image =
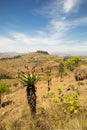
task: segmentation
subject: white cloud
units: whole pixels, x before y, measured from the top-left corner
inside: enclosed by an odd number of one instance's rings
[[[50,21],[50,24],[49,29],[53,31],[55,33],[57,33],[61,35],[59,36],[64,36],[65,32],[67,32],[73,28],[82,27],[83,27],[87,26],[87,17],[81,17],[83,18],[79,18],[72,20],[65,20],[67,19],[63,20],[55,20],[55,19]]]
[[[86,44],[84,42],[80,42],[80,45],[79,42],[76,42],[77,44],[75,45],[75,41],[65,41],[65,42],[64,41],[61,41],[61,44],[59,44],[58,46],[56,45],[56,47],[52,45],[50,46],[50,50],[49,50],[50,52],[59,52],[59,53],[66,53],[67,52],[67,53],[73,53],[74,54],[73,52],[75,52],[75,53],[83,53],[83,52],[87,52],[87,41],[85,41],[86,42]],[[68,42],[69,44],[67,44]],[[73,42],[74,44],[72,44]],[[70,43],[71,43],[71,44]],[[51,50],[51,51],[50,50]]]
[[[58,38],[54,39],[50,37],[40,37],[42,38],[33,37],[29,35],[29,38],[27,33],[27,35],[23,33],[14,32],[14,34],[13,32],[10,38],[2,37],[0,37],[0,49],[1,53],[3,51],[9,51],[13,52],[11,51],[24,52],[35,51],[40,49],[41,50],[46,50],[50,52],[63,52],[76,51],[78,52],[87,51],[87,41],[83,42],[80,42],[75,40],[71,40],[67,39],[69,40],[57,39]]]
[[[87,51],[87,45],[84,45],[84,43],[81,43],[81,45],[73,45],[75,46],[71,45],[64,45],[66,46],[62,45],[64,46],[60,47],[60,51],[62,52],[62,48],[61,50],[62,47],[64,48],[64,52],[67,52],[65,51],[70,52],[70,51],[73,52],[71,51],[76,52],[80,52]]]
[[[65,20],[67,16],[67,13],[74,12],[75,12],[80,8],[78,8],[82,1],[80,0],[51,0],[47,2],[46,5],[41,7],[40,9],[36,10],[35,9],[35,14],[36,12],[40,14],[48,17],[49,18],[55,19],[53,18],[62,19],[64,18]]]
[[[43,15],[48,17],[46,18],[59,18],[61,13],[63,10],[63,0],[49,0],[51,1],[47,1],[45,6],[40,7],[38,10],[35,10],[35,14],[37,11],[37,13]]]
[[[65,12],[67,13],[71,11],[74,7],[76,7],[80,0],[65,0],[64,2],[64,6],[63,7]]]
[[[33,36],[29,34],[18,32],[14,32],[10,31],[9,36],[10,37],[0,37],[0,51],[12,51],[25,52],[34,51],[40,49],[42,49],[47,50],[51,52],[56,51],[61,51],[59,52],[72,50],[75,51],[87,51],[87,44],[86,40],[84,44],[84,42],[81,42],[76,39],[70,39],[69,35],[68,37],[68,33],[72,28],[76,28],[80,26],[87,26],[87,17],[81,17],[83,18],[78,18],[74,20],[65,20],[67,19],[61,20],[55,20],[55,19],[50,21],[48,26],[44,30],[37,30],[36,33],[37,33],[36,36]]]
[[[16,42],[25,44],[26,45],[41,45],[39,44],[46,45],[52,45],[53,43],[53,45],[61,42],[61,41],[57,39],[57,40],[54,39],[45,35],[46,36],[41,35],[46,32],[41,33],[41,34],[40,36],[40,32],[38,36],[34,37],[31,36],[27,34],[15,32],[14,33],[10,33],[13,34],[10,36],[14,39],[15,39]]]
[[[11,38],[3,37],[1,35],[0,40],[0,47],[6,45],[7,47],[9,43],[10,46],[12,43],[15,43],[14,40],[10,39]]]
[[[0,36],[0,52],[6,52],[10,51],[10,52],[15,50],[14,46],[16,42],[10,38]]]

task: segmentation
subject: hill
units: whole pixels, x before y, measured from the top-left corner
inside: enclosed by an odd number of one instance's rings
[[[33,53],[26,54],[22,56],[17,56],[10,58],[1,59],[0,62],[0,69],[3,68],[1,69],[7,70],[9,74],[13,77],[16,77],[19,71],[20,71],[24,70],[27,65],[30,69],[31,70],[34,66],[36,69],[40,69],[41,67],[46,68],[44,67],[50,66],[48,67],[58,66],[58,64],[62,59],[63,58],[59,58],[59,57],[48,54],[48,55],[43,53],[37,52],[31,52]]]
[[[11,91],[11,92],[2,96],[2,106],[0,109],[0,120],[1,124],[0,125],[0,130],[39,130],[60,129],[67,129],[67,130],[71,129],[86,130],[87,126],[87,119],[86,121],[87,115],[87,80],[77,81],[75,79],[74,71],[70,71],[66,69],[65,70],[64,74],[61,81],[58,72],[58,67],[61,62],[65,65],[65,61],[61,58],[57,56],[54,56],[49,54],[45,54],[41,52],[31,52],[33,53],[26,54],[22,56],[9,59],[4,59],[0,60],[0,74],[4,74],[5,78],[7,79],[2,79],[1,78],[0,83],[6,83],[10,85]],[[37,108],[36,118],[32,119],[26,96],[26,87],[23,87],[23,86],[20,81],[20,77],[18,75],[22,70],[22,72],[26,71],[27,67],[31,73],[32,68],[34,69],[37,74],[39,74],[40,79],[39,80],[35,87],[36,88],[37,102]],[[47,77],[47,71],[49,67],[51,70],[51,81],[49,85],[48,82],[49,77]],[[87,68],[84,64],[81,67]],[[50,87],[50,91],[48,91],[48,87]],[[11,78],[7,78],[9,76],[11,76]],[[81,108],[80,106],[81,103]],[[7,77],[6,76],[7,73]]]

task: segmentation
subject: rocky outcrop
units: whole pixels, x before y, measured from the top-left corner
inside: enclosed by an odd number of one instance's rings
[[[82,80],[87,79],[87,68],[85,69],[80,70],[78,74],[75,75],[76,82],[77,81],[78,81]]]

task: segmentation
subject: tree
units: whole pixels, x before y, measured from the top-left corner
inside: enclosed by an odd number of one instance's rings
[[[39,79],[37,74],[33,73],[29,73],[27,74],[23,74],[21,78],[21,81],[23,85],[27,87],[26,89],[28,104],[29,104],[32,117],[34,117],[36,112],[36,90],[35,85],[38,81]]]
[[[37,53],[40,53],[48,55],[49,53],[46,51],[38,50]]]
[[[7,93],[11,92],[10,91],[10,90],[9,86],[10,87],[8,84],[4,83],[0,83],[0,108],[1,106],[2,102],[1,98],[2,100],[2,94]]]
[[[51,68],[49,67],[47,67],[46,74],[46,78],[48,85],[48,91],[50,91],[50,85],[52,80],[51,75]]]
[[[67,68],[71,70],[71,71],[75,68],[76,68],[80,65],[82,58],[79,56],[75,56],[70,58],[66,61],[66,64]]]
[[[74,66],[77,67],[80,65],[82,59],[81,56],[76,56],[72,58],[74,62]]]
[[[67,67],[70,71],[75,70],[75,75],[76,77],[79,73],[80,65],[82,58],[79,56],[75,56],[70,58],[66,61],[66,65]],[[79,80],[79,79],[78,78],[78,80]]]
[[[66,63],[67,70],[68,69],[71,71],[75,70],[74,69],[74,62],[72,58],[68,58],[70,59],[67,59],[65,63]]]
[[[58,67],[57,70],[58,68],[58,73],[60,77],[61,80],[64,72],[64,64],[61,62]]]

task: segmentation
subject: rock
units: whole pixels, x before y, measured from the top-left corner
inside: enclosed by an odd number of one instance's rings
[[[79,81],[87,79],[87,68],[80,70],[78,74],[75,75],[76,82],[77,81]]]

